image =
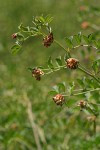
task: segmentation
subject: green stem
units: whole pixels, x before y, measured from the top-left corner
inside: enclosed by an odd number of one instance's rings
[[[82,45],[78,45],[72,48],[73,49],[75,49],[81,47],[89,47],[93,48],[97,50],[99,48],[94,47],[96,46],[91,45],[87,45],[81,44]]]
[[[57,44],[67,52],[69,57],[71,57],[69,49],[67,49],[60,43],[56,40],[53,41]]]
[[[44,73],[44,75],[48,75],[49,74],[60,70],[61,69],[65,68],[67,66],[63,65],[65,66],[54,67],[56,68],[46,73]],[[50,70],[49,68],[48,70]]]
[[[99,91],[100,89],[100,88],[95,88],[97,89],[94,89],[83,92],[70,95],[71,96],[75,96],[82,95],[88,92],[90,92]],[[68,97],[70,96],[68,95],[62,95]]]
[[[80,67],[77,68],[86,74],[90,76],[96,80],[96,81],[100,83],[99,79],[94,76],[94,75]]]
[[[96,119],[95,121],[94,119],[93,124],[94,136],[96,133]]]

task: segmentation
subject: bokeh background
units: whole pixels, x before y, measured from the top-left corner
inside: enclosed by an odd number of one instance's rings
[[[18,32],[18,26],[22,21],[24,25],[31,25],[32,17],[44,14],[44,16],[50,14],[54,17],[54,19],[51,25],[56,39],[65,45],[64,37],[68,36],[73,35],[81,31],[86,34],[90,33],[94,31],[94,29],[90,28],[86,30],[82,29],[81,25],[82,21],[91,21],[94,25],[94,21],[97,20],[97,24],[99,21],[99,17],[91,14],[92,13],[86,14],[82,20],[79,15],[80,6],[93,6],[97,7],[100,6],[100,0],[34,0],[0,0],[0,150],[39,150],[39,148],[45,150],[100,150],[100,138],[99,133],[94,137],[91,133],[92,127],[91,123],[86,123],[85,115],[80,112],[75,112],[65,106],[61,107],[57,107],[51,98],[48,97],[48,93],[54,85],[55,85],[59,82],[64,82],[68,83],[72,76],[75,80],[76,72],[72,73],[65,71],[55,73],[45,77],[39,82],[35,81],[35,80],[30,73],[27,68],[29,67],[40,66],[46,64],[49,56],[55,58],[59,56],[63,56],[64,54],[63,50],[54,44],[49,48],[45,48],[42,44],[42,39],[37,37],[27,41],[23,47],[21,52],[14,56],[11,54],[10,49],[14,42],[11,38],[12,33]],[[80,56],[79,52],[75,51],[74,54],[76,56]],[[38,137],[34,137],[35,134]]]

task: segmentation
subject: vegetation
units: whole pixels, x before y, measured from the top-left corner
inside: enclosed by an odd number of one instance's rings
[[[0,91],[1,95],[1,105],[0,112],[1,116],[0,123],[0,146],[2,150],[31,150],[36,149],[51,150],[55,149],[60,150],[67,150],[71,149],[75,150],[79,149],[96,150],[100,149],[100,134],[99,136],[100,128],[99,112],[100,110],[100,69],[100,32],[99,23],[100,8],[90,1],[86,2],[79,2],[69,1],[66,5],[65,1],[57,2],[56,1],[40,2],[42,7],[40,9],[37,1],[31,1],[31,7],[29,2],[19,1],[12,2],[8,1],[7,3],[3,2],[3,6],[0,11],[2,11],[6,8],[5,14],[1,13],[0,16],[3,24],[8,15],[10,18],[4,27],[8,35],[6,37],[2,29],[1,51],[1,74],[0,83],[1,87]],[[12,37],[15,41],[15,43],[12,47],[13,40],[9,41],[7,37],[13,32]],[[32,23],[29,24],[33,13],[37,17],[33,17]],[[17,24],[19,32],[15,31]],[[11,53],[4,50],[9,48]],[[29,8],[31,9],[26,14],[26,10]],[[45,15],[51,13],[54,19],[49,15]],[[54,5],[54,10],[50,10]],[[12,46],[10,50],[8,45]],[[8,29],[6,29],[6,25],[8,25]],[[24,22],[19,25],[19,22]],[[3,25],[1,23],[1,30]],[[13,3],[14,7],[11,7]],[[93,22],[95,17],[95,23]],[[52,86],[54,90],[51,90]],[[10,54],[14,54],[14,56]]]

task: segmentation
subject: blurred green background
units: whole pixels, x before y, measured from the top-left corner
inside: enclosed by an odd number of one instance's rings
[[[48,93],[54,85],[61,81],[69,82],[71,76],[75,77],[76,71],[72,74],[66,71],[58,72],[49,76],[44,77],[40,82],[35,81],[31,76],[31,75],[27,68],[31,67],[44,65],[50,56],[56,57],[64,54],[63,50],[56,45],[55,44],[48,48],[43,47],[42,43],[42,39],[37,37],[27,41],[24,46],[21,52],[16,55],[17,56],[12,56],[10,52],[10,48],[14,42],[11,38],[11,35],[17,31],[17,27],[22,21],[24,25],[31,25],[32,17],[33,16],[44,14],[44,16],[50,14],[54,17],[54,19],[51,25],[52,26],[55,38],[64,44],[64,37],[75,34],[81,31],[84,33],[89,33],[93,30],[86,30],[81,29],[80,23],[78,19],[79,6],[85,5],[100,6],[100,0],[55,0],[12,0],[0,0],[0,150],[38,150],[39,148],[36,143],[34,136],[34,129],[39,134],[38,138],[37,143],[39,142],[43,150],[100,150],[100,137],[98,133],[97,136],[91,136],[92,125],[86,123],[85,115],[80,112],[75,112],[69,109],[69,111],[65,106],[61,107],[57,107],[52,100],[48,97]],[[95,19],[91,17],[90,19],[93,23]],[[87,15],[85,20],[89,19]],[[30,117],[32,114],[33,118]],[[74,54],[77,55],[77,52]]]

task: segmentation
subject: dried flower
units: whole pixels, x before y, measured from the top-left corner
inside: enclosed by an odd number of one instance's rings
[[[41,75],[44,75],[44,73],[41,69],[37,68],[34,68],[32,71],[32,76],[36,78],[36,80],[40,81],[41,79]]]
[[[78,103],[77,107],[78,105],[81,109],[81,110],[85,108],[86,108],[87,104],[87,102],[83,100],[82,100]]]
[[[12,36],[12,39],[15,39],[17,37],[17,33],[13,33],[15,34],[12,34],[11,38]]]
[[[53,33],[51,33],[43,39],[43,43],[45,47],[49,47],[53,42],[54,38],[53,37]]]
[[[58,105],[62,106],[65,101],[64,96],[60,94],[57,94],[57,95],[53,97],[54,102]]]
[[[66,64],[68,68],[73,69],[77,69],[78,67],[78,65],[79,61],[77,59],[73,58],[69,58],[69,60],[68,58],[66,62],[68,63]]]
[[[87,29],[89,26],[89,22],[85,21],[83,23],[82,21],[81,28],[83,29]]]

